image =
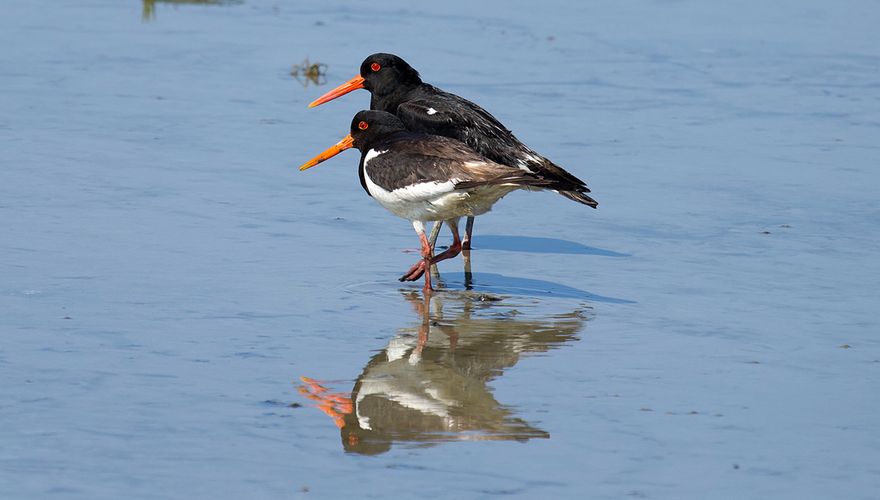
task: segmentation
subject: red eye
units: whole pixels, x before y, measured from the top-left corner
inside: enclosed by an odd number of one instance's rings
[[[363,121],[360,121],[358,125],[358,128],[361,130],[366,130],[368,127],[369,126],[367,122]]]
[[[374,63],[376,62],[372,63],[370,67],[373,72],[376,72],[380,70],[382,66],[378,63]]]

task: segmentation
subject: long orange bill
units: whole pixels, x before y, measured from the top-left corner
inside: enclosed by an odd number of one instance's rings
[[[354,144],[351,134],[348,134],[340,141],[302,165],[299,170],[303,171],[312,167],[334,156],[347,149],[352,148]]]
[[[334,99],[355,90],[364,88],[364,79],[362,76],[358,75],[345,83],[333,89],[309,104],[309,109]]]

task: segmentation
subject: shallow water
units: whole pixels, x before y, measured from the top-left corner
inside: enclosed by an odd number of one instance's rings
[[[0,332],[0,498],[196,498],[401,497],[708,498],[875,498],[880,488],[877,286],[880,99],[877,6],[870,2],[784,2],[725,5],[691,1],[596,5],[558,2],[536,11],[530,3],[355,4],[336,2],[299,6],[270,2],[36,2],[6,4],[0,23],[0,222]],[[340,138],[355,112],[369,105],[364,91],[308,111],[306,103],[354,74],[364,56],[377,50],[400,53],[430,82],[483,104],[529,144],[589,182],[601,207],[594,211],[548,193],[513,193],[477,222],[470,278],[457,260],[440,264],[443,288],[427,301],[418,286],[395,280],[416,258],[417,240],[409,224],[383,211],[359,188],[353,151],[302,174],[295,167]],[[328,65],[325,86],[289,75],[305,58]]]

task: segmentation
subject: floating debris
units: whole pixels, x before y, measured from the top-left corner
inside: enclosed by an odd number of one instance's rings
[[[231,5],[243,3],[243,0],[142,0],[142,21],[148,22],[156,18],[156,9],[155,5],[158,3],[173,4],[206,5]]]
[[[326,75],[327,65],[319,62],[312,63],[307,57],[302,64],[296,64],[292,66],[291,75],[306,88],[310,83],[316,85],[322,85],[326,84]]]

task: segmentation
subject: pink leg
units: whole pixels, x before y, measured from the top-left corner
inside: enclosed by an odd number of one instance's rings
[[[456,257],[461,252],[462,248],[462,242],[456,234],[453,243],[448,249],[441,253],[437,255],[431,260],[431,264],[434,264],[440,261],[445,260]]]
[[[412,266],[398,281],[414,281],[418,279],[424,271],[424,258]]]
[[[432,264],[455,257],[461,252],[462,246],[458,231],[457,220],[448,220],[446,222],[453,234],[453,244],[445,251],[437,255],[432,257],[431,244],[425,235],[423,230],[418,232],[421,240],[423,260],[412,266],[408,272],[400,278],[400,281],[416,281],[422,274],[426,274],[425,278],[426,282],[425,288],[430,290],[430,273],[426,273]]]
[[[431,245],[424,232],[424,224],[418,221],[414,221],[413,224],[420,238],[422,259],[408,270],[400,279],[400,281],[414,281],[420,278],[430,266],[432,255]],[[426,276],[426,288],[430,288],[430,276]]]
[[[425,272],[424,255],[424,250],[421,251],[423,258],[417,262],[406,271],[399,281],[415,281]],[[430,256],[433,256],[433,250],[442,225],[442,221],[438,221],[433,225],[430,237],[428,238],[431,251]],[[417,228],[417,234],[419,231]]]
[[[423,291],[426,296],[433,290],[431,283],[431,273],[425,271],[429,270],[432,260],[432,247],[424,232],[420,232],[420,237],[422,245],[423,257],[422,273],[425,275],[425,281]]]

